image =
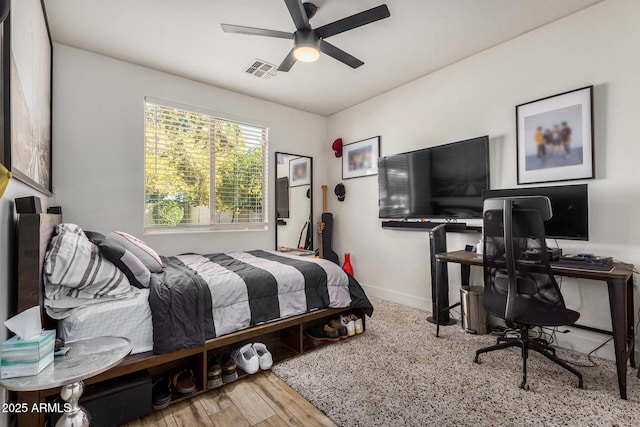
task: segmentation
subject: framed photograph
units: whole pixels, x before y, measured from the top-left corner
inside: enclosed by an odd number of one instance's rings
[[[593,85],[516,106],[517,146],[517,183],[522,184],[594,178],[593,103]]]
[[[293,187],[305,185],[309,185],[311,182],[311,167],[310,163],[311,159],[308,157],[299,157],[301,158],[296,158],[289,161],[289,187]]]
[[[52,45],[44,6],[41,0],[12,0],[10,13],[4,24],[2,57],[4,101],[3,105],[4,129],[3,162],[16,178],[46,194],[51,194],[51,107]]]
[[[6,165],[7,169],[10,169],[9,165],[5,161],[5,151],[4,122],[5,118],[4,109],[4,94],[5,86],[4,67],[0,64],[0,133],[0,164]],[[5,26],[4,21],[0,25],[0,61],[4,56],[3,52],[4,50],[4,28]],[[0,0],[0,9],[3,7],[10,7],[7,5],[3,5]]]
[[[342,165],[342,178],[347,179],[368,176],[377,175],[378,171],[378,162],[380,147],[380,136],[371,138],[349,144],[343,146]]]

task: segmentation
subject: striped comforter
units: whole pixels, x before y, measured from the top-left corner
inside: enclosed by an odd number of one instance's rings
[[[238,252],[203,255],[190,254],[173,257],[163,257],[164,272],[153,277],[149,299],[152,312],[154,335],[154,352],[160,354],[203,345],[205,340],[230,333],[260,324],[322,308],[361,307],[370,315],[373,310],[360,285],[337,265],[327,260],[300,257],[273,252],[257,250],[248,252]]]

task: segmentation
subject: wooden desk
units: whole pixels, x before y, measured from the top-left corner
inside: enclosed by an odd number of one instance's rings
[[[614,347],[620,395],[622,399],[627,399],[626,382],[627,362],[630,358],[631,366],[635,368],[634,345],[634,313],[633,290],[633,265],[615,263],[612,271],[600,271],[556,266],[552,265],[552,270],[555,275],[569,277],[594,280],[606,282],[608,287],[609,305],[612,323]],[[437,254],[436,258],[439,268],[445,268],[448,262],[461,264],[461,283],[463,287],[469,286],[470,266],[483,266],[483,258],[481,254],[462,250]],[[448,284],[442,284],[443,289],[436,288],[436,292],[448,292]],[[437,316],[441,308],[439,307],[433,315]]]

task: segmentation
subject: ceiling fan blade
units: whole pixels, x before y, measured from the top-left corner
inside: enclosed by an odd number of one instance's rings
[[[294,34],[280,31],[250,27],[228,24],[221,24],[222,30],[228,33],[236,33],[248,35],[255,35],[288,39],[292,39]]]
[[[384,4],[379,6],[359,13],[325,25],[315,29],[316,34],[323,38],[325,38],[356,28],[391,16],[389,10],[386,4]]]
[[[284,0],[287,7],[295,25],[297,30],[307,29],[311,29],[306,13],[301,0]]]
[[[294,55],[294,49],[292,49],[287,56],[280,65],[277,70],[280,71],[284,72],[288,72],[296,62],[296,59]]]
[[[351,55],[329,43],[324,40],[321,40],[320,45],[320,50],[324,53],[345,64],[355,69],[359,67],[365,63]]]

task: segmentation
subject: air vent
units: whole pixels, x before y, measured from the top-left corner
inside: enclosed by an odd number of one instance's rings
[[[277,70],[277,66],[256,58],[254,62],[247,67],[245,71],[247,73],[263,79],[268,79],[275,76]]]

